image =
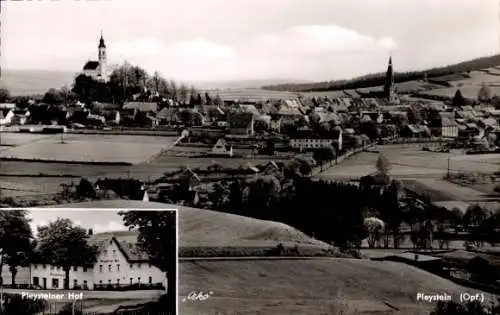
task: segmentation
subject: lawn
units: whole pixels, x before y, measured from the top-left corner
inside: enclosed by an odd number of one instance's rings
[[[180,273],[180,295],[186,297],[191,291],[213,292],[207,300],[194,302],[187,300],[181,303],[181,314],[279,314],[285,315],[294,314],[301,315],[336,314],[352,314],[356,311],[365,314],[428,314],[435,304],[415,301],[418,292],[427,294],[446,293],[451,295],[455,301],[459,302],[459,293],[476,291],[458,286],[451,282],[415,268],[398,263],[348,259],[321,259],[323,260],[235,261],[207,261],[181,262],[179,267]],[[490,295],[486,294],[486,300],[491,299]]]
[[[26,139],[24,134],[9,134],[9,137],[14,137],[13,141],[18,140],[23,142],[18,142],[18,146],[10,148],[4,149],[0,152],[0,157],[11,158],[56,161],[89,162],[123,162],[135,164],[143,162],[170,145],[174,141],[174,137],[166,137],[99,135],[81,135],[69,134],[64,136],[64,143],[61,143],[61,135],[47,136],[40,138],[33,138],[30,142]]]
[[[84,208],[121,208],[142,209],[146,208],[153,209],[179,209],[180,245],[185,247],[273,247],[280,243],[289,246],[296,244],[326,247],[324,243],[313,239],[301,232],[287,225],[281,223],[261,220],[214,211],[152,202],[146,203],[141,201],[119,200],[105,200],[101,201],[56,206],[56,208],[65,208],[69,207]]]

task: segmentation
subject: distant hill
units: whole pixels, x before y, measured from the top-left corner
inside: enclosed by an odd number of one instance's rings
[[[60,88],[64,85],[71,85],[76,74],[69,71],[30,70],[10,70],[2,69],[0,80],[0,87],[4,87],[8,89],[13,96],[26,95],[31,95],[44,93],[51,88]],[[199,90],[234,89],[255,88],[259,88],[264,85],[273,85],[288,82],[296,84],[311,83],[311,81],[286,79],[254,79],[252,80],[214,81],[186,81],[185,83],[189,85],[193,85]]]
[[[333,91],[366,88],[384,85],[385,76],[385,72],[381,73],[370,74],[347,80],[328,81],[311,83],[296,83],[292,82],[284,84],[270,85],[264,85],[261,89],[279,91],[302,92]],[[500,54],[488,57],[483,57],[447,66],[408,72],[395,72],[395,82],[400,83],[415,80],[422,80],[426,74],[428,79],[476,70],[488,68],[500,65]]]
[[[51,88],[60,88],[65,85],[71,85],[76,73],[68,71],[31,70],[10,70],[2,69],[0,80],[0,86],[8,89],[13,96],[26,95],[31,95],[44,93]]]
[[[264,85],[278,85],[284,83],[303,84],[307,84],[314,83],[311,81],[304,80],[282,79],[255,79],[251,80],[244,80],[222,81],[189,81],[185,82],[186,84],[193,85],[200,90],[232,89],[251,89],[260,88]]]

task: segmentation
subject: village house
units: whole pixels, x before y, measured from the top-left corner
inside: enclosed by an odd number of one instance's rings
[[[128,231],[121,231],[117,232],[109,232],[89,235],[88,244],[97,246],[98,250],[97,261],[93,264],[82,264],[72,267],[69,274],[70,289],[81,289],[85,288],[91,290],[101,287],[111,286],[116,288],[136,284],[166,286],[166,273],[151,265],[147,254],[140,249],[137,244],[138,232]],[[21,284],[32,285],[41,289],[64,289],[65,271],[60,267],[52,265],[42,261],[33,262],[27,267],[19,267],[16,283]],[[11,285],[12,277],[7,266],[2,272],[2,279],[4,284]]]
[[[459,133],[459,128],[457,123],[454,118],[454,112],[440,112],[435,119],[433,119],[430,121],[428,126],[431,131],[432,135],[439,136],[447,138],[457,138]]]
[[[0,111],[0,125],[10,125],[15,115],[14,112],[14,110],[9,108],[1,108]]]
[[[210,153],[214,155],[221,156],[225,156],[232,157],[233,155],[233,150],[232,146],[228,145],[228,143],[222,138],[220,138],[213,147]]]
[[[177,111],[173,108],[169,107],[164,107],[157,113],[156,117],[158,120],[159,125],[165,125],[169,126],[178,125],[180,122]]]
[[[422,138],[429,137],[431,134],[429,129],[427,126],[421,125],[410,124],[405,126],[401,129],[400,134],[401,137],[410,138]]]
[[[252,113],[244,112],[233,112],[228,114],[228,127],[230,135],[249,136],[254,136],[254,116]]]
[[[15,109],[14,111],[13,109],[14,116],[12,119],[11,124],[19,125],[23,125],[27,123],[29,121],[30,115],[30,111],[27,109]]]

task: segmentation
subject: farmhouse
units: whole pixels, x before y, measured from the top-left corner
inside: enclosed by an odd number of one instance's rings
[[[211,151],[211,154],[225,156],[233,157],[233,150],[232,146],[229,146],[227,142],[223,139],[221,137],[214,146]]]
[[[70,288],[75,289],[86,288],[90,290],[106,286],[118,287],[136,284],[166,286],[166,273],[149,263],[149,256],[139,249],[137,245],[138,233],[131,231],[120,231],[116,232],[109,232],[90,235],[87,243],[98,247],[97,261],[93,264],[86,264],[82,261],[81,265],[72,267],[69,274]],[[63,289],[65,273],[61,267],[43,263],[43,260],[19,270],[16,279],[16,284],[26,284],[45,289]],[[2,273],[3,284],[11,284],[12,276],[7,267]]]

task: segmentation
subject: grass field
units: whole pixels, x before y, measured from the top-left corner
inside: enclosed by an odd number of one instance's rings
[[[210,91],[210,93],[214,93],[218,92],[220,96],[223,100],[235,100],[239,99],[244,100],[246,99],[257,100],[277,99],[276,100],[282,99],[286,99],[295,98],[297,95],[297,93],[282,91],[270,91],[257,88],[238,88],[236,89],[221,89],[217,91]]]
[[[166,209],[179,208],[180,245],[188,247],[201,247],[205,246],[210,247],[264,247],[275,246],[280,242],[286,245],[292,245],[296,244],[326,246],[323,242],[318,241],[311,238],[299,231],[289,226],[280,223],[260,220],[208,210],[191,208],[151,202],[147,203],[140,201],[116,200],[106,200],[93,202],[72,204],[71,207],[84,208],[126,208],[139,209],[143,208]],[[57,208],[64,208],[70,205],[58,205]]]
[[[415,301],[418,291],[427,294],[446,293],[451,295],[455,301],[459,302],[459,293],[464,292],[475,292],[421,270],[398,263],[347,259],[324,259],[326,260],[232,261],[207,261],[181,262],[179,267],[180,273],[180,288],[181,296],[186,296],[192,291],[213,292],[207,300],[194,302],[188,300],[181,303],[181,313],[189,315],[228,314],[280,314],[284,315],[353,314],[428,314],[435,304]],[[485,299],[492,299],[487,293]]]
[[[321,179],[338,180],[352,178],[357,178],[376,172],[375,165],[379,152],[384,154],[390,162],[392,167],[389,173],[394,178],[403,180],[405,184],[417,191],[429,193],[433,201],[463,200],[472,202],[485,200],[487,193],[448,182],[442,179],[448,170],[448,158],[451,172],[467,172],[492,173],[498,169],[498,160],[500,155],[496,154],[474,155],[465,155],[460,152],[450,153],[437,153],[424,151],[416,147],[402,145],[378,146],[373,152],[363,152],[339,164],[316,176]]]
[[[8,141],[18,145],[15,147],[4,149],[0,152],[0,157],[40,160],[86,162],[126,162],[134,164],[141,163],[168,146],[174,141],[174,138],[166,137],[132,136],[128,136],[84,135],[69,134],[64,136],[64,143],[61,143],[61,135],[39,137],[41,135],[35,135],[30,139],[31,135],[12,133],[6,133],[2,136]]]

